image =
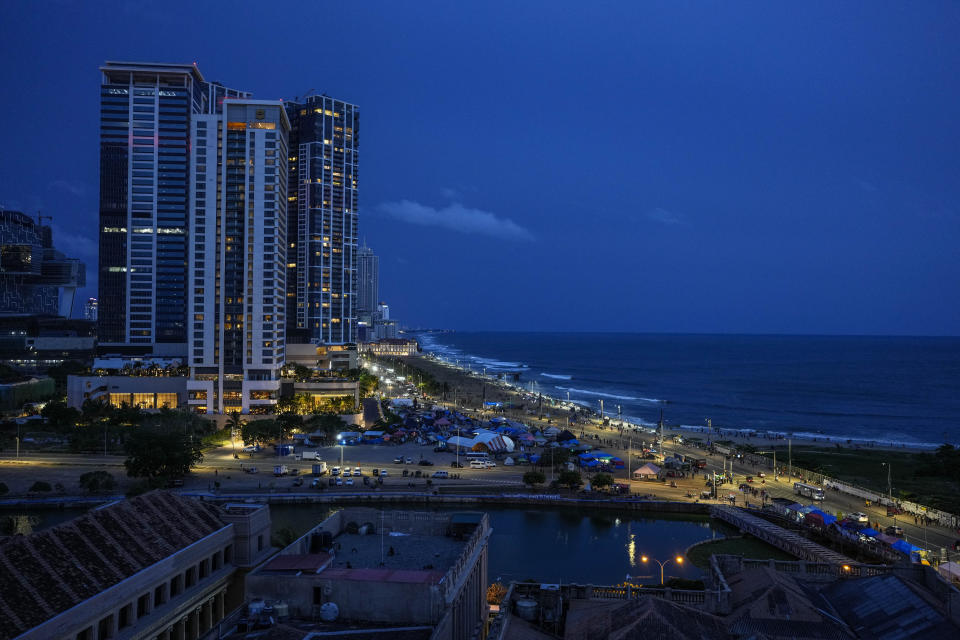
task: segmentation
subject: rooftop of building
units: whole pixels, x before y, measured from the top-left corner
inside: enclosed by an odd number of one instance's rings
[[[0,638],[14,637],[75,606],[226,526],[216,506],[163,491],[152,492],[92,510],[84,515],[46,530],[26,536],[7,539],[0,547]]]
[[[127,71],[157,73],[168,73],[191,74],[199,81],[203,83],[204,79],[198,68],[196,63],[173,63],[151,62],[113,61],[105,61],[104,65],[99,69],[104,72],[111,71]]]

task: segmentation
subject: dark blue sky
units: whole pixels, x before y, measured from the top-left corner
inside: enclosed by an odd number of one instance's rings
[[[196,61],[205,76],[266,98],[292,98],[313,89],[361,105],[361,232],[381,257],[381,295],[407,324],[465,329],[927,334],[960,334],[960,4],[953,2],[480,2],[161,2],[7,2],[1,18],[0,203],[53,216],[61,246],[89,261],[88,278],[95,286],[98,170],[98,65],[105,60]]]

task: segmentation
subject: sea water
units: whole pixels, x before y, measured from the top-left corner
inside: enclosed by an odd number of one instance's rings
[[[424,350],[488,375],[519,371],[519,384],[529,391],[572,401],[599,411],[601,398],[606,416],[620,415],[639,424],[655,425],[662,409],[667,426],[699,430],[710,420],[713,428],[769,432],[801,439],[825,438],[932,446],[960,442],[960,337],[892,337],[623,334],[615,333],[453,333],[418,334]]]

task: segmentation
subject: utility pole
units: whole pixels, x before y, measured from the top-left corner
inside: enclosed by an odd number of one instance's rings
[[[788,468],[789,480],[792,481],[792,439],[788,437]]]
[[[603,423],[604,415],[604,402],[602,398],[599,400],[600,408],[600,416],[601,424]]]

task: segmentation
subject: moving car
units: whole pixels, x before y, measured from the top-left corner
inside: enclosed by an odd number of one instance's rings
[[[354,482],[352,478],[347,478],[345,481],[345,485],[349,486],[353,486],[354,484]]]
[[[494,462],[489,460],[485,460],[484,463],[486,468],[494,468],[498,465]]]
[[[854,521],[860,524],[869,524],[869,519],[867,515],[861,512],[856,512],[848,515],[849,518]]]
[[[418,465],[423,466],[433,466],[433,463],[429,460],[425,459],[421,459],[418,463]]]
[[[884,531],[885,534],[900,538],[904,538],[904,532],[901,526],[893,525],[887,527]]]
[[[393,461],[394,464],[402,464],[405,462],[404,461],[403,457],[396,457]]]
[[[436,471],[432,474],[432,478],[445,479],[449,478],[449,473],[446,471]]]
[[[375,476],[375,477],[380,475],[380,469],[378,468],[374,468],[372,472],[372,475]]]
[[[341,477],[337,477],[336,480],[336,485],[339,486],[343,486],[343,480]]]

